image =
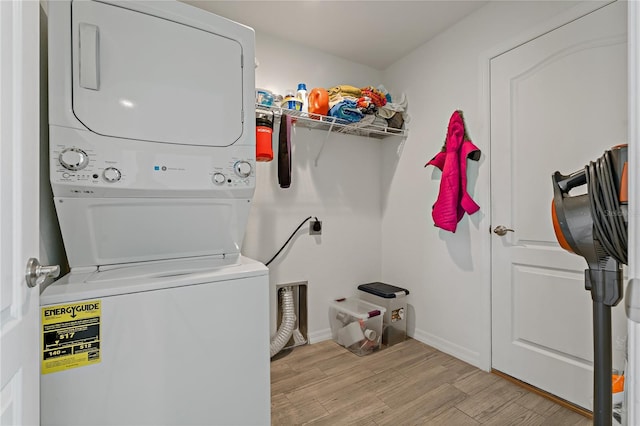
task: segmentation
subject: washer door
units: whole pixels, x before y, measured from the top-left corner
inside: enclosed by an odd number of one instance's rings
[[[56,198],[56,207],[70,268],[100,265],[109,265],[205,256],[233,256],[240,253],[249,212],[247,199],[197,198],[91,198],[80,197],[76,198]]]
[[[77,118],[91,131],[104,136],[168,143],[207,146],[229,146],[238,140],[243,132],[242,109],[242,46],[238,41],[191,26],[113,5],[84,1],[72,3],[73,89],[73,111]]]

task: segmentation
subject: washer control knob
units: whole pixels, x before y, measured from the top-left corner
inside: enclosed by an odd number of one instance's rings
[[[213,183],[219,185],[223,184],[226,180],[226,177],[221,173],[217,172],[213,174],[212,179]]]
[[[60,154],[58,159],[60,163],[65,169],[75,171],[84,169],[89,163],[89,158],[87,154],[81,149],[73,147],[64,149]]]
[[[239,161],[235,163],[234,168],[237,175],[243,178],[245,178],[250,176],[252,171],[252,167],[250,163],[246,161]]]
[[[107,167],[103,172],[103,178],[108,182],[116,182],[120,180],[121,178],[121,173],[117,168],[111,167]]]

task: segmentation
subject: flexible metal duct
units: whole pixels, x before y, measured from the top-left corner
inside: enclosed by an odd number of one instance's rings
[[[293,296],[293,292],[291,287],[284,287],[281,289],[282,299],[282,322],[275,336],[272,338],[270,348],[270,357],[272,357],[282,350],[291,337],[295,328],[296,317]]]

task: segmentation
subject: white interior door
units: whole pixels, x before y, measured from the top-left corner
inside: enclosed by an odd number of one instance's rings
[[[491,160],[492,228],[501,225],[514,230],[504,236],[492,235],[492,367],[583,407],[591,409],[593,389],[592,303],[590,293],[584,289],[584,270],[588,267],[583,258],[564,251],[557,244],[552,225],[550,211],[552,196],[551,174],[557,170],[566,174],[580,169],[614,145],[627,142],[626,2],[618,2],[604,7],[491,60]],[[622,303],[613,310],[614,338],[624,338],[626,333]]]
[[[39,83],[39,3],[31,1],[0,1],[0,120],[0,239],[0,382],[0,425],[39,425],[39,297],[38,288],[28,288],[25,279],[25,271],[28,259],[38,255],[38,213]]]

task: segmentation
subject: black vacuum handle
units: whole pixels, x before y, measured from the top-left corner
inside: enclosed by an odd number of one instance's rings
[[[587,180],[586,173],[585,169],[581,169],[568,175],[562,175],[560,172],[556,171],[553,176],[553,179],[556,185],[561,191],[563,194],[567,194],[570,190],[576,187],[586,184]]]

